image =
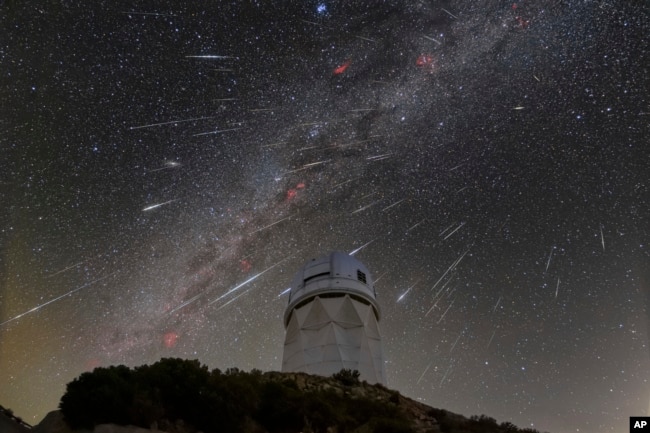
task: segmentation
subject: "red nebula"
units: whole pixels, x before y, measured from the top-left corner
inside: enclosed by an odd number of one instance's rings
[[[347,59],[344,63],[333,70],[333,74],[335,75],[339,75],[343,73],[347,70],[351,63],[351,60]]]
[[[252,263],[249,261],[245,259],[242,259],[240,262],[240,270],[245,273],[249,272],[250,271],[252,267]]]
[[[165,333],[163,337],[164,345],[168,348],[173,348],[177,343],[179,336],[178,334],[172,331]]]
[[[515,19],[517,21],[518,25],[518,27],[522,29],[526,29],[530,23],[529,20],[526,20],[520,16],[516,16]]]
[[[426,68],[433,68],[434,64],[434,60],[432,55],[428,54],[421,54],[416,60],[416,65],[417,67]]]
[[[297,191],[296,189],[290,188],[287,192],[286,199],[287,201],[291,200],[296,197],[297,193]]]
[[[296,188],[290,188],[287,192],[286,197],[286,201],[289,201],[293,199],[297,196],[299,190],[301,190],[305,188],[305,184],[304,182],[300,182],[294,187]]]

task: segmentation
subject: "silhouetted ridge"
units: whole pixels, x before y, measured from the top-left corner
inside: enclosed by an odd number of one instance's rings
[[[343,370],[329,378],[298,373],[261,372],[257,370],[246,373],[234,368],[222,372],[217,369],[210,371],[196,360],[187,360],[167,358],[153,364],[134,368],[119,366],[100,368],[82,375],[68,384],[59,406],[64,419],[72,429],[92,429],[101,424],[131,425],[171,432],[246,432],[265,433],[330,432],[425,433],[492,432],[499,433],[536,432],[529,429],[521,430],[509,423],[497,424],[494,419],[484,416],[468,419],[443,410],[435,409],[409,399],[381,385],[373,385],[359,381],[358,371]]]

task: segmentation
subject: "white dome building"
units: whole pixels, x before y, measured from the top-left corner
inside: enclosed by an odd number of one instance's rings
[[[292,283],[288,305],[284,315],[286,334],[282,366],[282,372],[299,372],[329,376],[343,369],[359,370],[361,379],[368,382],[385,384],[385,374],[379,327],[380,313],[371,276],[368,270],[361,262],[343,252],[333,252],[325,256],[309,261],[298,271]]]

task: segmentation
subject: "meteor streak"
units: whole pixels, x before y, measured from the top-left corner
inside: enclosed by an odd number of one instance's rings
[[[188,58],[192,58],[209,59],[227,59],[232,58],[232,56],[214,55],[189,55],[184,57]]]
[[[360,178],[357,178],[359,177],[351,179],[348,180],[337,184],[332,187],[332,191],[338,187],[354,181]]]
[[[173,199],[165,202],[152,205],[146,207],[141,210],[143,211],[149,211],[165,205],[169,204],[178,200],[179,199]]]
[[[350,252],[349,255],[352,256],[366,247],[372,243],[379,238],[376,238],[370,241],[358,248]]]
[[[455,261],[448,268],[430,290],[433,290],[451,270],[455,268],[469,251],[469,249],[468,249]]]
[[[378,161],[389,158],[390,157],[394,154],[391,153],[385,153],[387,154],[383,154],[367,157],[366,160],[373,161]]]
[[[75,293],[88,287],[98,282],[110,277],[118,272],[118,270],[103,277],[96,279],[77,288],[69,291],[59,296],[37,306],[16,316],[5,321],[0,323],[0,326],[4,325],[11,322],[19,319],[29,314],[36,312],[41,309],[49,305]]]
[[[151,173],[163,170],[166,170],[171,168],[175,168],[181,166],[181,164],[177,162],[173,161],[170,161],[166,162],[164,167],[162,167],[155,169],[150,170],[147,172]]]
[[[260,228],[248,234],[253,234],[271,227],[285,220],[292,218],[295,214],[293,214],[288,216],[270,224]]]
[[[406,200],[407,199],[402,199],[388,206],[383,209],[382,208],[382,212],[384,212],[389,209],[395,206],[396,206]]]
[[[452,17],[456,19],[458,19],[458,17],[457,16],[453,14],[449,11],[443,8],[440,9],[442,10]]]
[[[312,163],[306,164],[304,165],[300,168],[288,171],[283,174],[288,174],[297,172],[305,170],[318,165],[324,164],[330,161],[331,160],[321,160],[323,161],[319,161]]]
[[[85,262],[80,262],[74,265],[69,266],[48,276],[45,278],[51,278],[57,275],[67,271],[71,269],[75,268],[84,263],[86,262],[84,261]]]
[[[286,294],[290,292],[292,288],[290,287],[286,289],[279,294],[278,297],[279,298]]]
[[[373,39],[365,37],[359,35],[355,35],[355,37],[360,39],[363,40],[375,43],[377,43],[377,41]]]
[[[135,15],[142,15],[161,16],[177,16],[174,14],[161,13],[149,12],[139,12],[127,11],[123,11],[122,14]]]
[[[449,230],[454,225],[453,223],[451,224],[440,233],[440,237],[441,236]]]
[[[335,29],[332,27],[326,26],[315,22],[302,19],[300,20],[302,22],[314,25],[321,27],[323,27],[329,29]]]
[[[425,369],[423,373],[420,376],[417,382],[416,381],[416,385],[418,385],[425,375],[431,366],[432,365],[433,361],[428,364],[428,365]]]
[[[389,272],[387,271],[384,272],[375,279],[374,282],[376,283]]]
[[[171,314],[192,303],[196,301],[202,294],[201,293],[193,297],[187,301],[183,303],[169,312],[168,314]]]
[[[442,386],[447,376],[450,372],[453,366],[451,363],[447,370],[443,376],[443,377],[440,382],[439,386]]]
[[[440,318],[437,323],[438,324],[443,320],[447,313],[453,305],[454,301],[455,303],[455,298],[447,308]]]
[[[496,330],[494,330],[489,340],[487,347],[488,348],[490,347],[491,343],[492,342],[496,332]]]
[[[306,167],[305,168],[314,166],[322,164],[327,162],[330,160],[321,160],[323,161],[319,161],[311,163],[306,164],[302,167]]]
[[[380,201],[382,200],[377,200],[356,210],[352,212],[351,213],[351,214],[355,214],[359,212],[363,211],[375,205]]]
[[[201,133],[193,134],[194,137],[199,136],[209,135],[214,134],[218,134],[226,132],[235,131],[242,129],[244,128],[230,128],[232,129],[217,130],[205,132]]]
[[[277,143],[273,143],[260,146],[263,148],[270,147],[275,147],[286,144],[288,142],[275,142]]]
[[[499,297],[493,309],[493,313],[495,312],[501,301],[502,297],[503,296],[499,296]]]
[[[267,272],[278,266],[285,261],[292,257],[292,256],[282,259],[282,260],[253,276],[241,283],[229,290],[225,293],[214,300],[208,303],[207,306],[211,305],[216,302],[217,302],[240,289],[242,287],[252,282]]]
[[[424,38],[434,42],[438,44],[439,45],[443,44],[439,41],[433,38],[426,35],[423,35]]]
[[[423,219],[414,225],[410,227],[407,231],[407,233],[411,231],[419,226],[424,222],[426,221],[426,218]]]
[[[453,344],[450,350],[450,353],[453,352],[454,349],[456,345],[460,339],[464,332],[464,330],[460,332],[457,338]]]
[[[425,317],[426,317],[432,312],[435,307],[437,307],[437,305],[439,301],[439,298],[434,304],[427,312],[426,314],[425,312]]]
[[[218,311],[219,311],[235,301],[239,298],[244,295],[250,291],[250,289],[248,289],[225,303],[215,310]]]
[[[442,291],[446,289],[448,285],[452,282],[454,278],[453,274],[440,288],[436,294],[433,298],[434,300],[438,299],[439,295],[443,292]],[[431,310],[430,308],[429,313]],[[437,305],[437,300],[436,303]]]
[[[545,271],[548,271],[548,269],[550,265],[551,259],[553,254],[554,248],[552,247],[550,251],[550,253],[547,262]]]
[[[418,279],[414,284],[409,287],[403,294],[398,297],[397,302],[399,302],[415,287],[419,281]]]
[[[184,119],[180,120],[176,120],[158,123],[155,123],[137,126],[133,126],[128,129],[130,130],[141,129],[159,126],[188,122],[200,120],[212,119],[215,117],[197,117],[199,118]]]

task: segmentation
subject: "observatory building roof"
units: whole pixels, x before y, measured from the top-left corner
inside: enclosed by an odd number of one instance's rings
[[[310,260],[297,272],[292,281],[289,302],[285,314],[285,325],[291,312],[297,305],[318,295],[343,295],[347,294],[358,297],[374,307],[377,317],[380,313],[376,301],[374,285],[370,272],[361,262],[346,253],[336,251],[321,257]]]

